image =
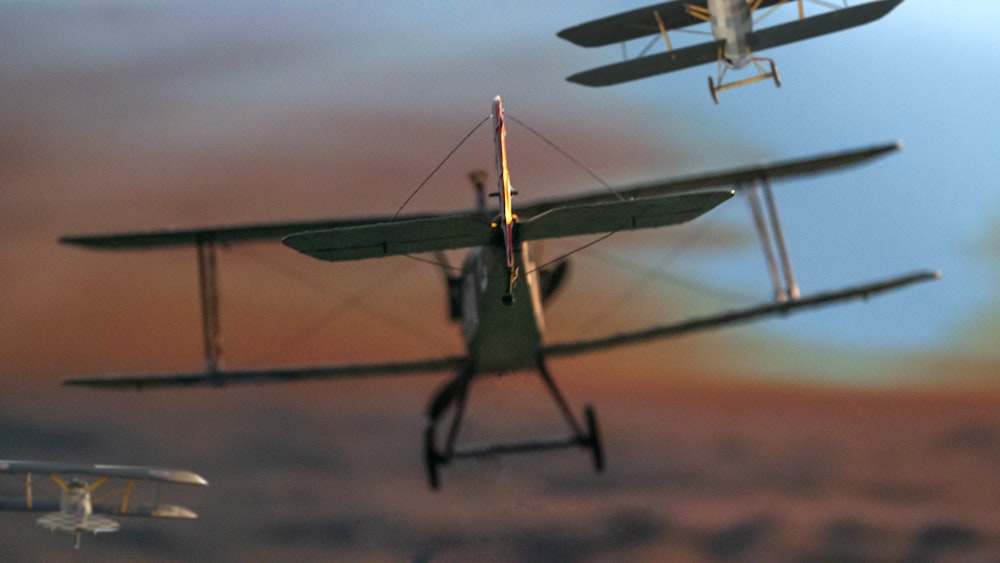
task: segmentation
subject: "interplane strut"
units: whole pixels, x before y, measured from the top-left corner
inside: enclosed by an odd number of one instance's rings
[[[216,262],[216,247],[214,241],[209,238],[197,240],[198,271],[203,337],[203,344],[206,372],[211,373],[217,372],[220,367],[221,354],[219,300],[218,284]]]

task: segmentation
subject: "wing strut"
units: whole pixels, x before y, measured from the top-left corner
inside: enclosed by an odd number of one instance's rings
[[[595,472],[602,472],[604,467],[604,455],[594,409],[589,404],[585,408],[582,422],[577,420],[546,366],[544,360],[540,356],[536,367],[545,386],[569,428],[569,434],[550,438],[459,447],[457,443],[465,413],[470,385],[477,376],[469,369],[461,370],[434,395],[427,411],[427,420],[424,432],[424,456],[431,490],[437,490],[440,486],[440,466],[449,464],[452,460],[577,447],[590,450]],[[438,426],[449,409],[452,411],[442,448],[437,446]]]
[[[32,479],[32,474],[29,472],[25,472],[25,500],[26,506],[29,511],[33,509]]]
[[[800,292],[794,277],[786,244],[769,180],[765,176],[751,183],[746,191],[756,229],[759,237],[773,285],[776,302],[799,299]],[[763,205],[760,201],[763,196]]]
[[[206,372],[215,374],[218,370],[221,354],[221,346],[219,336],[220,329],[216,261],[216,245],[213,239],[199,237],[197,241],[197,249],[199,284]]]

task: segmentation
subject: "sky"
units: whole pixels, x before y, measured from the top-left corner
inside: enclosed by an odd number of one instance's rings
[[[193,253],[181,251],[114,255],[58,246],[62,234],[391,213],[486,113],[492,96],[502,94],[509,114],[526,123],[613,186],[899,140],[904,151],[855,170],[776,184],[776,195],[802,291],[819,291],[921,269],[942,270],[943,280],[873,300],[756,324],[704,340],[721,346],[736,342],[761,352],[750,377],[805,378],[823,382],[880,385],[946,383],[941,367],[964,361],[988,373],[996,364],[998,170],[993,154],[1000,119],[989,95],[1000,79],[986,24],[1000,9],[972,1],[955,5],[962,24],[947,24],[934,6],[911,0],[868,26],[770,51],[783,77],[781,89],[762,83],[723,93],[716,107],[704,87],[710,66],[600,89],[568,83],[565,75],[620,59],[620,48],[584,49],[555,38],[558,29],[634,5],[555,2],[529,10],[491,1],[427,7],[380,3],[359,11],[324,3],[212,5],[195,2],[4,3],[2,9],[2,206],[5,318],[0,328],[10,368],[42,387],[79,372],[179,370],[200,363]],[[373,360],[460,350],[456,329],[444,322],[437,271],[408,263],[313,266],[276,248],[253,247],[225,252],[222,267],[224,345],[231,363],[336,361],[320,343],[331,325],[351,324],[338,313],[383,319],[372,331],[401,334],[401,348],[384,347]],[[550,336],[566,339],[674,319],[768,299],[768,280],[743,201],[735,200],[682,230],[619,236],[573,257],[575,275],[550,312]],[[511,175],[522,199],[603,189],[593,178],[524,128],[512,123],[509,133]],[[461,148],[411,204],[410,210],[466,209],[472,203],[463,178],[470,169],[491,167],[489,134],[483,129]],[[288,323],[271,340],[303,340],[287,352],[259,353],[247,325]],[[386,291],[357,296],[373,283]],[[570,252],[579,241],[546,252]],[[703,345],[684,339],[694,354]],[[719,368],[747,365],[739,358]]]
[[[582,49],[555,37],[561,28],[637,6],[634,2],[549,2],[540,7],[501,2],[365,3],[364,8],[324,2],[56,1],[0,2],[0,356],[4,358],[0,402],[1,458],[179,466],[205,474],[209,489],[169,491],[170,499],[200,512],[197,524],[128,521],[115,537],[86,538],[80,552],[36,527],[31,516],[4,513],[0,543],[12,559],[192,560],[289,559],[399,560],[413,559],[712,559],[749,536],[748,559],[802,559],[806,540],[831,543],[817,560],[836,558],[845,528],[873,541],[867,559],[899,559],[937,537],[997,549],[995,479],[1000,440],[995,403],[998,373],[1000,210],[998,143],[1000,58],[991,47],[1000,8],[993,3],[905,1],[884,19],[854,30],[768,51],[781,72],[782,88],[763,83],[724,93],[714,106],[705,85],[711,65],[598,90],[568,83],[570,73],[620,60],[620,48]],[[853,170],[773,185],[802,291],[820,291],[917,270],[941,270],[943,279],[866,301],[706,334],[558,361],[549,365],[576,410],[585,401],[598,406],[610,461],[605,475],[594,477],[580,452],[483,460],[446,468],[444,494],[429,493],[419,461],[423,411],[441,376],[280,386],[112,394],[62,387],[59,382],[74,375],[190,371],[202,368],[196,261],[192,249],[114,253],[58,245],[60,235],[376,215],[394,212],[490,108],[498,93],[513,116],[614,186],[900,140],[904,150]],[[441,273],[428,264],[402,258],[335,264],[312,260],[273,243],[220,249],[223,365],[235,367],[402,360],[461,353],[460,330],[448,322]],[[736,197],[688,226],[617,235],[576,253],[589,239],[545,243],[545,257],[573,252],[567,286],[546,311],[550,341],[588,338],[769,300],[769,283],[745,203]],[[601,190],[601,183],[518,122],[507,130],[511,178],[521,201]],[[552,407],[532,377],[484,380],[473,394],[471,438],[546,427]],[[464,210],[475,203],[465,175],[493,163],[492,138],[481,128],[432,177],[404,211]]]

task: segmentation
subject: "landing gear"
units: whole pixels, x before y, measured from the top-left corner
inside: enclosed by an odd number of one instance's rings
[[[604,454],[596,418],[596,413],[594,409],[591,405],[586,405],[584,412],[587,428],[587,440],[585,446],[591,449],[592,458],[594,469],[596,473],[602,473],[604,468]]]
[[[780,89],[781,83],[779,74],[773,59],[758,57],[754,56],[751,52],[747,51],[748,60],[753,64],[757,71],[757,75],[748,78],[733,82],[725,83],[724,79],[726,72],[730,66],[723,57],[721,47],[719,51],[717,85],[710,75],[708,78],[708,85],[711,96],[715,104],[718,105],[718,92],[734,88],[763,80],[772,79],[776,87]],[[770,67],[766,71],[761,63],[765,63]]]
[[[440,486],[439,466],[446,465],[455,459],[483,457],[493,455],[560,449],[576,447],[590,450],[594,470],[598,473],[604,472],[605,459],[595,409],[587,404],[583,413],[584,426],[580,424],[570,411],[566,402],[543,363],[539,361],[538,371],[570,428],[569,436],[547,439],[509,443],[493,443],[472,447],[457,448],[456,443],[462,420],[468,388],[472,378],[468,373],[461,374],[444,386],[434,397],[428,410],[427,426],[424,431],[424,460],[431,490],[438,490]],[[454,409],[443,449],[436,446],[437,425],[444,413],[454,403]]]
[[[424,459],[428,475],[429,485],[432,490],[438,490],[440,482],[439,479],[438,464],[442,462],[442,458],[437,452],[434,445],[434,425],[428,424],[425,430],[424,445]]]

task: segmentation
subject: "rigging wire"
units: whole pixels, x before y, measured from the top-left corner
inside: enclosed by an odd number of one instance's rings
[[[524,128],[583,171],[596,181],[620,201],[625,201],[624,197],[601,177],[546,136],[511,114],[506,114],[509,119]],[[526,273],[531,273],[563,260],[576,253],[584,250],[608,238],[618,232],[620,228],[608,232],[581,246],[569,251],[534,268]]]
[[[587,256],[619,268],[637,271],[644,275],[621,291],[616,299],[609,305],[587,318],[580,326],[593,326],[604,321],[614,312],[620,309],[622,304],[647,288],[654,281],[669,281],[678,286],[721,301],[735,304],[754,299],[750,294],[709,286],[662,270],[667,264],[675,261],[685,253],[696,247],[699,241],[703,239],[721,219],[721,214],[703,219],[699,224],[689,226],[686,237],[680,240],[676,246],[657,260],[653,267],[646,267],[605,252],[592,252]]]
[[[287,351],[296,344],[306,341],[309,336],[318,334],[320,330],[337,318],[356,308],[363,308],[369,316],[378,318],[383,322],[404,333],[416,336],[427,344],[445,350],[449,347],[438,338],[434,338],[424,327],[416,327],[411,323],[370,306],[365,306],[364,302],[378,291],[383,290],[390,284],[403,278],[402,274],[410,264],[403,262],[387,275],[381,277],[373,283],[368,283],[358,290],[332,304],[320,318],[298,330],[294,331],[270,348],[249,359],[252,366],[262,362],[266,359],[280,357],[280,351]],[[240,252],[239,254],[248,258],[259,266],[292,280],[320,295],[330,296],[330,289],[304,276],[293,274],[286,268],[266,259],[258,252]]]
[[[606,251],[596,250],[587,255],[590,258],[621,269],[636,272],[644,275],[643,283],[638,283],[620,292],[623,294],[643,291],[646,285],[645,281],[655,281],[668,282],[688,291],[698,293],[718,300],[735,304],[755,298],[747,293],[728,290],[708,285],[678,274],[674,274],[663,270],[672,260],[677,258],[681,252],[676,252],[672,255],[663,255],[653,266],[645,266],[622,258]]]
[[[538,138],[547,144],[556,151],[589,175],[611,193],[617,197],[620,201],[624,201],[625,198],[593,171],[545,136],[511,114],[506,114],[509,119],[523,127]]]
[[[640,291],[657,279],[669,278],[682,287],[724,300],[731,301],[745,298],[747,296],[697,284],[681,277],[663,272],[658,269],[665,263],[672,260],[692,246],[706,233],[708,229],[702,229],[697,231],[678,247],[659,260],[657,269],[638,267],[621,260],[612,260],[597,254],[594,258],[624,268],[638,269],[645,274],[642,278],[625,290],[609,309],[593,316],[587,324],[593,324],[594,319],[602,319],[610,315],[609,310],[618,308],[621,302]],[[587,174],[622,202],[626,199],[606,181],[560,146],[537,130],[508,112],[508,119],[522,127]],[[487,116],[472,128],[416,188],[393,215],[390,221],[395,219],[415,196],[455,153],[490,118]],[[564,260],[573,255],[588,249],[617,233],[621,229],[614,229],[582,245],[534,267],[529,273],[537,271]],[[447,272],[460,273],[461,269],[439,259],[432,259],[406,253],[406,258],[436,266]]]
[[[412,260],[438,266],[443,270],[452,272],[453,273],[462,273],[462,269],[460,267],[454,266],[447,262],[435,259],[425,258],[421,256],[410,254],[406,254],[401,256],[403,256]]]
[[[652,37],[649,41],[645,47],[640,51],[636,58],[640,58],[646,55],[649,50],[660,41],[660,37]],[[623,41],[623,51],[625,44]]]
[[[823,0],[806,0],[810,3],[833,11],[848,7],[848,0],[843,0],[842,5],[839,5],[829,1]],[[765,12],[753,19],[753,24],[756,25],[766,19],[782,6],[786,2],[780,2],[763,11]]]
[[[461,146],[487,121],[490,119],[490,116],[486,116],[471,129],[462,139],[428,175],[405,200],[391,217],[389,223],[394,220],[425,185],[440,169]]]
[[[632,265],[632,269],[638,269],[646,274],[642,278],[624,291],[607,310],[594,315],[586,324],[592,324],[605,318],[623,302],[656,280],[667,278],[672,279],[675,284],[723,301],[734,302],[744,301],[750,297],[748,295],[711,287],[663,272],[659,268],[669,261],[673,261],[682,253],[693,247],[709,230],[708,226],[712,222],[703,222],[700,229],[690,230],[691,234],[672,251],[659,260],[657,269],[643,268]],[[508,114],[508,118],[526,129],[588,174],[619,199],[624,202],[624,197],[594,172],[551,140],[513,115]],[[615,229],[604,234],[587,243],[533,268],[529,273],[542,269],[598,244],[621,230]],[[618,260],[617,267],[622,267],[624,261]],[[592,257],[601,260],[600,254]],[[605,258],[605,262],[613,262]]]
[[[582,251],[601,242],[618,232],[621,228],[608,232],[593,240],[583,245],[563,254],[540,265],[527,272],[529,274],[539,270],[545,267],[563,260],[574,254]]]
[[[619,200],[624,201],[624,197],[591,169],[582,163],[553,141],[513,115],[508,113],[507,118],[528,131],[583,171],[596,181]],[[455,153],[491,116],[487,116],[475,125],[449,152],[442,161],[438,163],[428,176],[422,181],[390,218],[390,222],[395,219],[416,195]],[[609,237],[618,231],[617,229],[599,237],[591,242],[534,268],[532,272],[551,264],[562,260],[575,253],[583,250]],[[413,260],[438,266],[447,271],[460,272],[460,269],[438,260],[429,259],[407,254],[406,257]]]

